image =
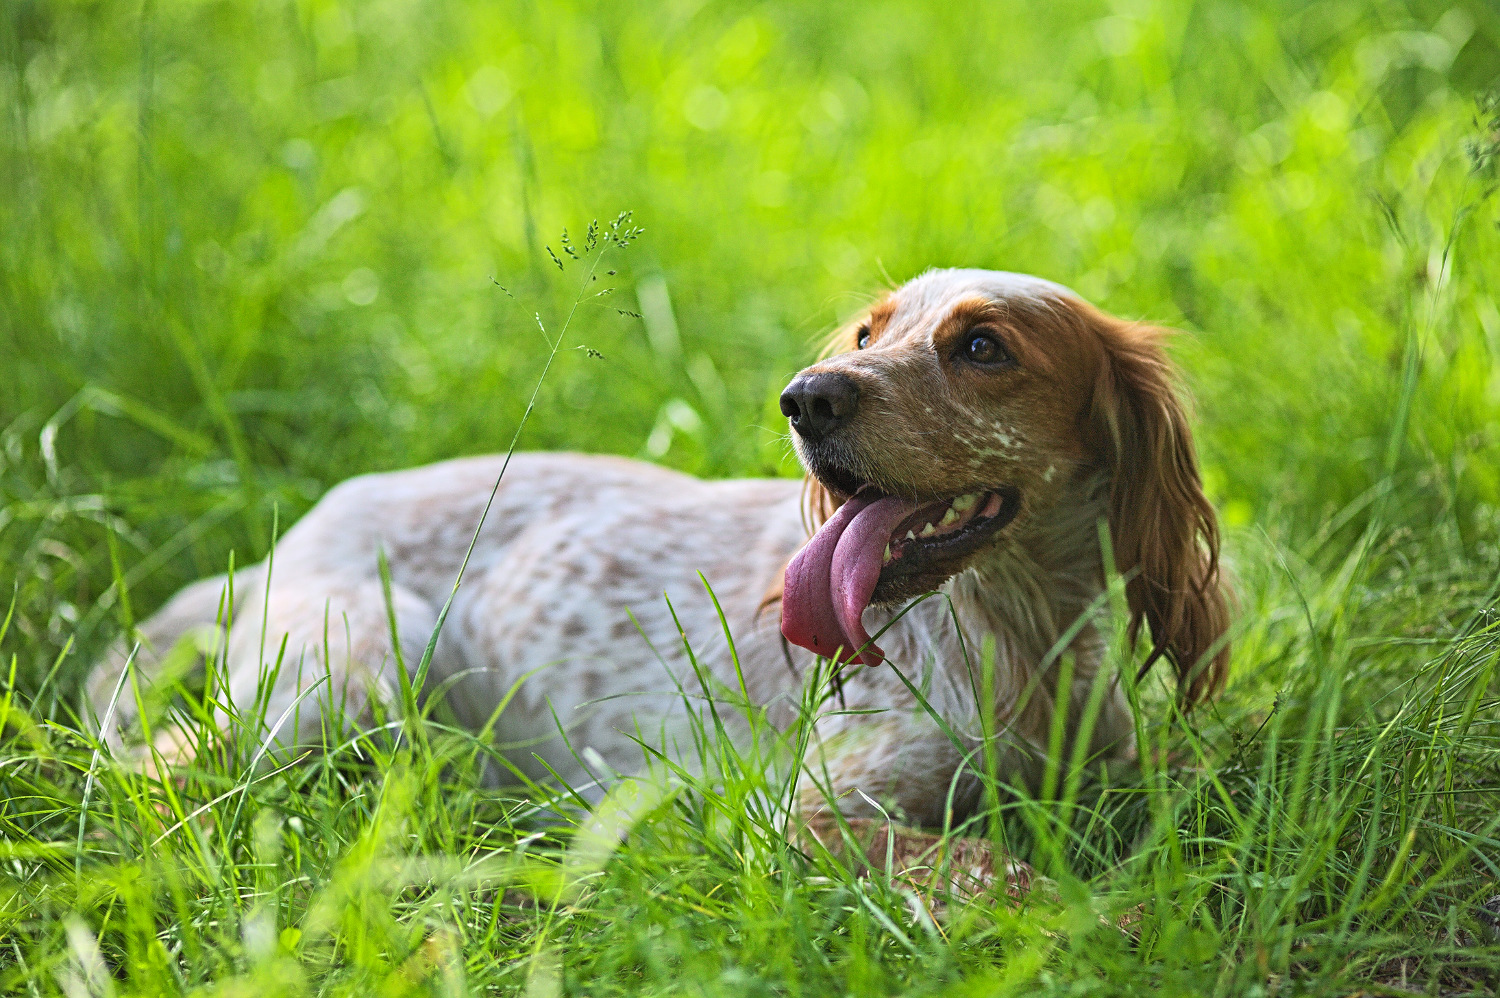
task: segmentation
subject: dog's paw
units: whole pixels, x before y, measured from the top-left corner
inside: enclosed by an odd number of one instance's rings
[[[803,832],[837,856],[860,866],[863,871],[885,871],[894,882],[905,883],[938,903],[964,903],[991,895],[1019,905],[1048,883],[1028,864],[1003,853],[988,840],[922,831],[879,819],[849,818],[842,825],[832,818],[805,824]]]

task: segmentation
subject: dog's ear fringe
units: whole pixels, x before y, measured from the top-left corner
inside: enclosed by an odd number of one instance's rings
[[[1186,406],[1177,395],[1177,376],[1161,345],[1172,332],[1158,327],[1118,320],[1079,302],[1078,313],[1097,332],[1103,351],[1089,415],[1094,448],[1102,456],[1110,474],[1107,518],[1118,571],[1129,576],[1126,592],[1130,613],[1128,634],[1133,643],[1149,628],[1155,658],[1165,656],[1177,672],[1179,693],[1185,709],[1201,704],[1224,687],[1229,663],[1230,604],[1219,562],[1220,537],[1215,511],[1204,493],[1194,451]]]
[[[1230,598],[1219,562],[1220,536],[1215,512],[1203,491],[1185,404],[1177,397],[1177,376],[1162,346],[1172,330],[1116,319],[1079,300],[1071,303],[1074,314],[1097,332],[1103,351],[1089,416],[1092,443],[1110,470],[1108,521],[1118,570],[1127,575],[1128,635],[1133,644],[1147,628],[1154,644],[1149,662],[1163,656],[1173,665],[1185,709],[1207,701],[1226,684],[1230,655]],[[804,477],[802,516],[810,536],[841,506],[841,500],[812,476]],[[862,315],[835,330],[820,353],[821,358],[852,349]],[[761,603],[762,610],[783,599],[784,573],[779,573]]]
[[[816,355],[818,361],[824,360],[832,356],[854,350],[857,346],[856,340],[857,330],[866,322],[870,320],[872,312],[880,305],[881,301],[888,301],[890,296],[886,295],[862,309],[851,318],[840,324],[829,334]]]
[[[803,523],[810,536],[818,530],[842,506],[843,500],[839,498],[812,475],[804,476],[802,495],[802,515]]]

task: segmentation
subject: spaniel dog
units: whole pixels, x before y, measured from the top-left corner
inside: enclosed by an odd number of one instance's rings
[[[794,719],[803,681],[818,659],[837,660],[841,704],[817,717],[801,807],[936,827],[978,807],[981,783],[973,762],[991,716],[1001,777],[1023,786],[1039,780],[1055,711],[1063,710],[1071,743],[1106,659],[1109,567],[1123,578],[1131,638],[1149,630],[1150,659],[1174,666],[1183,700],[1200,701],[1224,680],[1228,654],[1214,512],[1204,495],[1161,329],[1108,317],[1062,286],[1026,275],[976,270],[934,270],[908,282],[841,331],[827,357],[796,375],[780,399],[808,480],[704,480],[617,457],[527,453],[475,458],[356,478],[335,487],[276,545],[273,558],[235,573],[232,622],[222,652],[230,701],[264,706],[263,744],[322,746],[331,718],[369,718],[373,699],[397,697],[397,658],[412,671],[426,648],[497,479],[501,480],[434,648],[426,681],[463,725],[494,738],[515,774],[597,788],[644,766],[640,738],[670,746],[698,686],[691,663],[785,722]],[[140,627],[134,669],[142,682],[186,633],[214,626],[224,607],[225,577],[190,584]],[[117,742],[135,722],[122,645],[95,671],[89,691],[108,738]],[[1133,723],[1119,675],[1106,675],[1089,745],[1094,756],[1133,752]]]

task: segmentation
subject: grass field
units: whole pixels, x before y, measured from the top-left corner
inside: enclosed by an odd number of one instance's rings
[[[1500,9],[1486,0],[1192,0],[1034,3],[486,3],[431,0],[85,3],[9,0],[0,19],[0,610],[0,992],[19,995],[788,994],[1493,994],[1500,985],[1500,935],[1478,906],[1500,892],[1500,200],[1494,193],[1500,132]],[[574,317],[520,444],[644,456],[704,475],[796,474],[774,398],[829,328],[882,288],[937,264],[1025,270],[1067,283],[1108,310],[1184,329],[1174,349],[1197,401],[1199,446],[1240,595],[1232,680],[1222,698],[1187,721],[1154,706],[1139,771],[1054,782],[1051,798],[1005,797],[993,830],[1058,885],[1026,907],[956,903],[935,920],[906,884],[791,850],[767,806],[786,780],[787,753],[747,751],[628,810],[638,820],[618,851],[537,820],[538,794],[482,790],[461,736],[399,718],[394,731],[282,770],[259,766],[237,742],[166,783],[114,762],[76,724],[78,686],[99,649],[190,579],[265,556],[274,535],[347,475],[507,447],[548,355],[532,315],[559,332],[575,289],[549,255],[624,209],[646,234],[610,263],[616,294]],[[1106,923],[1138,909],[1128,934]]]

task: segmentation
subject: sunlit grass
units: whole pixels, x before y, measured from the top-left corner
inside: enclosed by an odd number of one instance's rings
[[[1483,993],[1500,979],[1500,948],[1479,905],[1500,892],[1500,630],[1500,209],[1492,195],[1499,125],[1475,97],[1500,79],[1500,14],[1482,2],[1045,4],[1004,12],[961,5],[491,5],[383,0],[374,3],[14,4],[0,8],[0,603],[0,991],[29,995],[530,993],[1348,994],[1390,988]],[[787,841],[782,803],[803,728],[720,742],[701,690],[684,690],[702,724],[680,769],[660,757],[579,835],[563,788],[486,789],[484,744],[408,707],[308,758],[261,754],[253,706],[229,733],[205,725],[215,674],[188,683],[175,710],[203,751],[165,781],[113,758],[75,724],[80,680],[103,645],[185,582],[264,557],[274,534],[348,474],[507,447],[552,347],[536,328],[561,329],[577,288],[554,279],[559,230],[629,206],[648,233],[611,276],[616,298],[576,314],[519,443],[647,456],[702,474],[795,474],[773,398],[827,328],[885,285],[933,265],[989,266],[1058,278],[1112,311],[1185,329],[1174,349],[1197,401],[1197,440],[1240,597],[1232,682],[1218,702],[1184,720],[1148,682],[1139,768],[1053,774],[1040,798],[996,788],[994,813],[963,831],[994,836],[1054,881],[1024,909],[942,898]],[[733,690],[711,690],[720,711],[741,711]]]

